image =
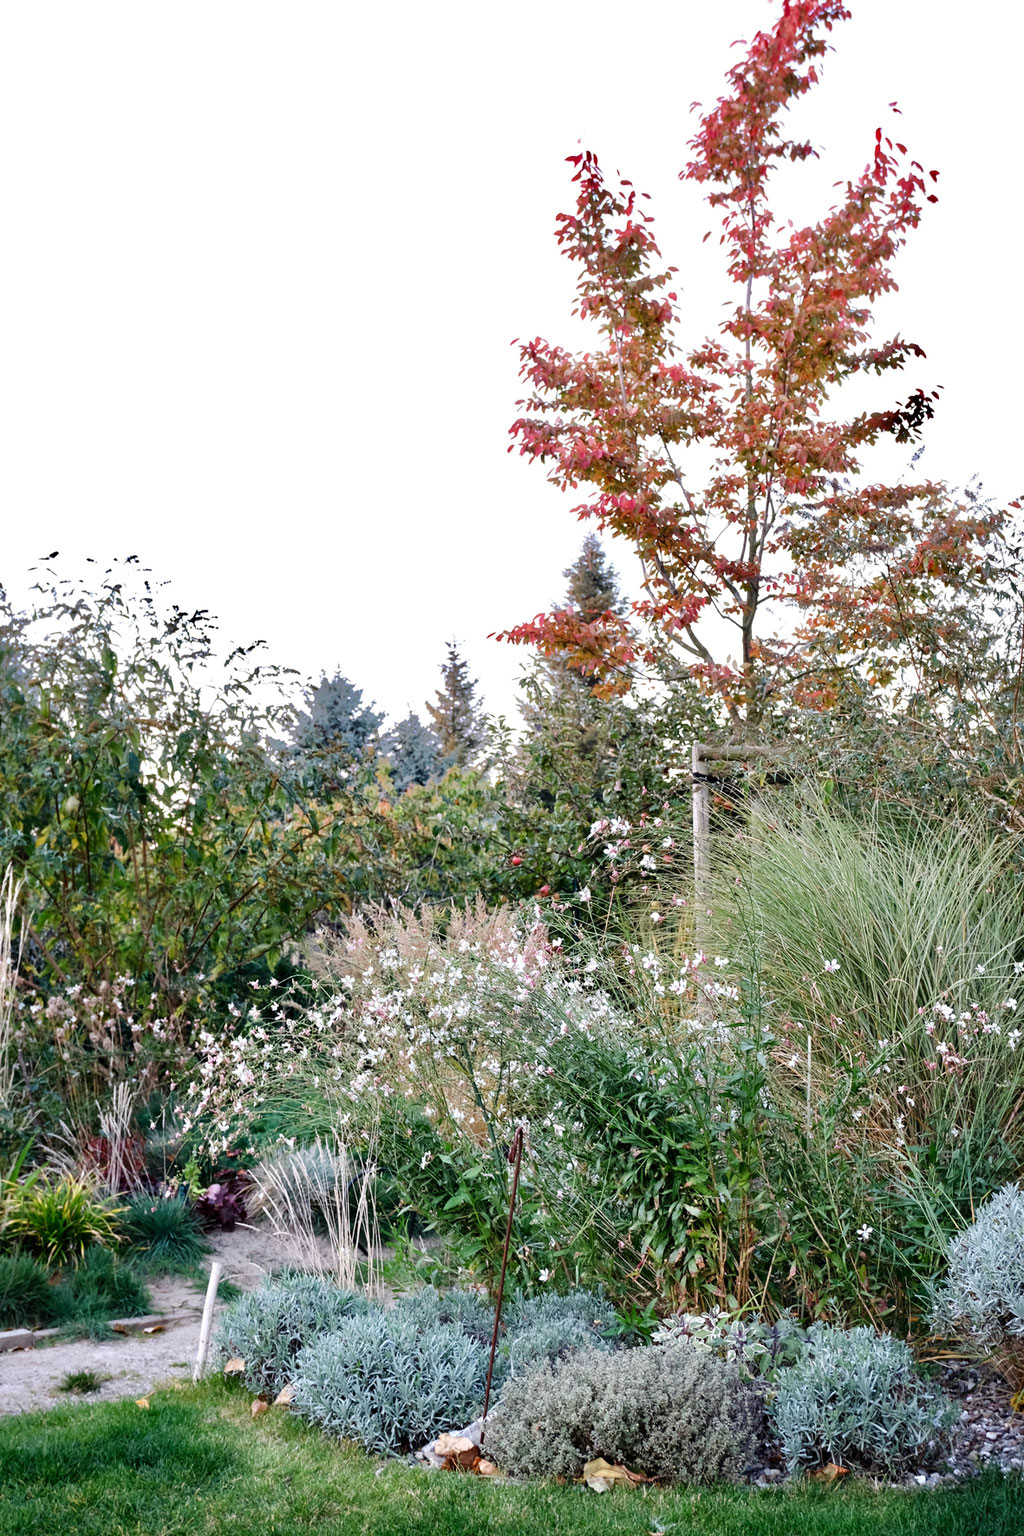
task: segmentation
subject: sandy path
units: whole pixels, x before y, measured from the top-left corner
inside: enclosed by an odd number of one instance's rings
[[[66,1403],[142,1396],[160,1383],[189,1379],[197,1349],[204,1288],[177,1277],[149,1281],[154,1313],[175,1318],[160,1334],[120,1337],[101,1342],[88,1340],[40,1346],[30,1350],[0,1353],[0,1414],[19,1413]],[[234,1232],[209,1234],[213,1251],[206,1262],[215,1257],[222,1261],[226,1277],[245,1290],[256,1286],[269,1269],[277,1269],[290,1261],[287,1249],[264,1228],[239,1226]],[[89,1370],[106,1379],[99,1390],[82,1398],[57,1390],[66,1374]]]

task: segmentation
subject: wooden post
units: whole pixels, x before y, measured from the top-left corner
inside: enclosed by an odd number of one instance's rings
[[[221,1261],[214,1260],[211,1265],[210,1277],[207,1289],[202,1317],[198,1350],[193,1375],[193,1381],[198,1382],[205,1367],[209,1348],[215,1302],[223,1267]]]

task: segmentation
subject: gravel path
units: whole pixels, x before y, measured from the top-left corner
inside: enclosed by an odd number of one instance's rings
[[[176,1277],[149,1281],[153,1313],[174,1318],[162,1332],[155,1334],[39,1345],[33,1349],[0,1353],[0,1414],[19,1413],[79,1400],[91,1402],[144,1395],[160,1384],[189,1378],[196,1355],[205,1284],[196,1285]],[[241,1226],[232,1231],[210,1233],[212,1251],[208,1260],[220,1258],[226,1277],[243,1289],[252,1289],[269,1269],[278,1269],[289,1262],[289,1252],[265,1228]],[[91,1370],[104,1380],[99,1389],[81,1398],[59,1391],[59,1384],[68,1374]]]

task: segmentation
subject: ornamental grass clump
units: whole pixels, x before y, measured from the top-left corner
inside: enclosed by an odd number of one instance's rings
[[[762,1411],[759,1395],[742,1381],[735,1367],[691,1348],[673,1345],[608,1353],[593,1349],[552,1365],[546,1362],[509,1377],[487,1424],[487,1452],[504,1471],[521,1476],[579,1478],[587,1461],[600,1457],[646,1475],[702,1483],[737,1478],[756,1456]]]
[[[10,1200],[5,1236],[15,1241],[54,1268],[79,1263],[91,1246],[116,1243],[120,1236],[119,1220],[122,1211],[100,1196],[88,1181],[69,1175],[59,1179],[28,1181],[16,1188]]]
[[[54,1292],[45,1266],[31,1256],[23,1254],[0,1255],[0,1330],[44,1327],[52,1321],[54,1310]]]
[[[198,1264],[207,1248],[198,1220],[190,1203],[181,1198],[147,1194],[139,1194],[126,1199],[122,1225],[125,1237],[131,1248],[153,1267],[174,1270],[186,1270]]]
[[[356,1441],[372,1453],[404,1452],[419,1446],[443,1431],[459,1429],[479,1413],[483,1403],[488,1355],[486,1348],[453,1323],[420,1329],[413,1318],[393,1309],[372,1311],[345,1321],[331,1334],[316,1340],[301,1351],[296,1362],[293,1403],[307,1419],[335,1437]]]
[[[1008,1183],[981,1206],[973,1223],[949,1241],[946,1278],[935,1289],[932,1326],[969,1341],[985,1352],[1018,1392],[1024,1388],[1024,1193],[1015,1183]]]
[[[217,1346],[221,1358],[237,1357],[245,1361],[244,1379],[251,1391],[273,1397],[292,1380],[295,1359],[304,1345],[340,1327],[349,1318],[366,1308],[367,1303],[358,1295],[342,1290],[318,1276],[293,1275],[270,1281],[258,1289],[239,1296],[223,1313],[218,1329]]]
[[[904,1342],[864,1327],[847,1330],[819,1322],[808,1331],[808,1352],[795,1364],[780,1374],[767,1410],[791,1473],[832,1463],[869,1472],[899,1475],[938,1460],[947,1449],[957,1410],[943,1393],[917,1376],[911,1351]]]

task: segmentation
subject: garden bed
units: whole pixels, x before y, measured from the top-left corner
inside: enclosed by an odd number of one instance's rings
[[[493,1531],[508,1536],[646,1536],[647,1531],[684,1532],[697,1536],[1009,1536],[1024,1523],[1024,1482],[990,1473],[960,1486],[926,1491],[873,1489],[862,1481],[839,1487],[807,1482],[767,1489],[667,1489],[644,1487],[598,1495],[578,1485],[520,1484],[422,1472],[332,1443],[284,1413],[268,1413],[253,1423],[247,1398],[217,1379],[202,1385],[157,1393],[146,1410],[130,1402],[59,1409],[0,1422],[0,1536],[46,1536],[73,1528],[78,1536],[211,1536],[244,1531],[247,1536],[282,1536],[315,1529],[322,1536],[478,1536]]]

